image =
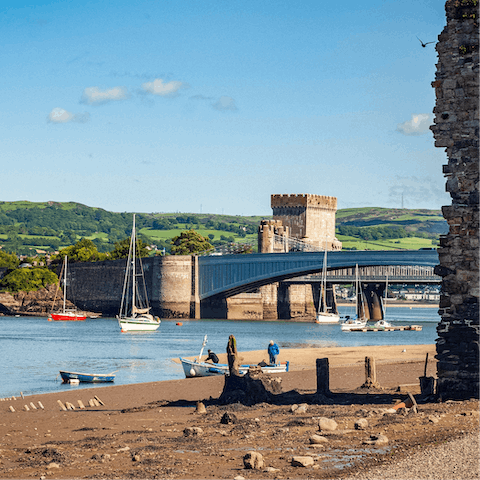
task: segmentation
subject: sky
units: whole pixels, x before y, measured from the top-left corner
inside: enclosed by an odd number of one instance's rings
[[[71,201],[116,212],[178,212],[241,215],[271,215],[271,194],[316,194],[336,197],[338,208],[374,207],[438,209],[450,203],[441,167],[448,162],[443,148],[436,148],[431,130],[435,97],[433,86],[438,58],[434,43],[422,47],[422,42],[436,42],[446,23],[443,0],[372,0],[333,2],[302,0],[187,0],[3,1],[0,13],[0,132],[2,182],[0,201]]]

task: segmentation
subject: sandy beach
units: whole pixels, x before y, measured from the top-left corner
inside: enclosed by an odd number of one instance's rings
[[[478,400],[441,403],[423,400],[420,396],[419,377],[424,375],[425,359],[428,352],[427,376],[435,376],[435,345],[400,346],[282,350],[279,360],[292,362],[292,371],[277,375],[281,382],[281,393],[267,403],[263,402],[250,406],[238,403],[222,404],[219,400],[225,385],[225,377],[198,378],[75,390],[4,400],[0,402],[0,478],[218,478],[345,478],[349,476],[368,478],[369,471],[380,465],[390,468],[417,452],[452,441],[456,446],[466,436],[478,436]],[[315,363],[317,358],[328,358],[330,367],[330,396],[317,396]],[[379,388],[367,390],[361,387],[365,380],[365,356],[375,357]],[[244,468],[244,457],[251,450],[263,456],[263,467],[252,470]],[[409,409],[388,410],[407,397],[408,391],[418,400],[417,412]],[[256,363],[265,358],[264,350],[240,353],[241,362]],[[318,423],[323,416],[336,421],[338,427],[333,431],[322,431]],[[296,456],[309,457],[307,466],[299,467],[291,460]],[[380,436],[388,438],[381,447],[367,441]],[[58,402],[74,404],[75,410],[62,411]],[[468,441],[467,457],[476,452],[474,443]],[[416,474],[415,478],[430,478],[431,470],[426,466],[423,477]],[[206,406],[205,413],[196,410],[199,400]],[[96,396],[104,405],[88,406]],[[356,425],[362,418],[367,425],[358,430]],[[314,444],[311,439],[315,436],[323,438]],[[231,422],[223,422],[226,413]],[[465,457],[463,464],[472,466]],[[291,407],[304,404],[300,410]],[[79,400],[87,407],[80,409]]]

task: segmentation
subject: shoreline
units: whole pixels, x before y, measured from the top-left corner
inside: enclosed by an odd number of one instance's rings
[[[436,360],[429,360],[424,373],[425,355],[434,352],[435,345],[396,345],[371,347],[329,347],[318,349],[284,349],[279,353],[294,359],[302,368],[273,376],[281,381],[281,391],[268,401],[251,405],[242,403],[222,403],[218,401],[225,387],[225,377],[217,376],[98,387],[32,395],[1,402],[0,440],[2,451],[0,478],[11,479],[44,477],[53,480],[89,478],[169,478],[173,480],[244,477],[265,480],[276,478],[337,478],[341,470],[343,478],[387,478],[384,473],[404,459],[410,461],[414,452],[426,454],[446,442],[454,448],[463,437],[469,446],[478,435],[478,401],[427,403],[420,400],[419,376],[436,374]],[[316,358],[329,358],[329,394],[317,396]],[[369,390],[361,387],[365,380],[365,354],[377,360],[376,370],[379,387]],[[392,413],[392,407],[407,398],[407,392],[417,397],[418,411]],[[260,453],[266,462],[263,469],[245,470],[244,456],[251,451]],[[462,463],[478,461],[478,449],[473,445],[469,450],[461,449]],[[335,420],[335,431],[322,431],[318,421],[323,418]],[[387,445],[379,449],[365,444],[373,438],[386,438]],[[309,459],[310,463],[301,468],[293,464],[292,456]],[[238,352],[247,359],[257,358],[266,352],[260,351]],[[368,473],[375,467],[382,468],[377,477],[371,477]],[[366,426],[359,430],[355,425],[361,418]],[[102,402],[96,405],[89,404],[95,397]],[[63,410],[67,402],[77,408]],[[430,468],[421,462],[422,474]],[[228,413],[231,422],[222,421]],[[470,475],[451,478],[477,478]],[[320,443],[309,441],[316,436]]]
[[[439,305],[434,303],[418,303],[405,301],[396,303],[395,300],[387,303],[387,307],[414,308],[439,308]],[[0,317],[10,317],[14,318],[31,317],[37,317],[48,318],[51,313],[43,312],[21,312],[13,313],[8,315],[2,312],[0,313]],[[91,312],[83,312],[87,314],[87,319],[93,320],[96,318],[115,318],[113,317],[104,317],[101,313]],[[355,302],[346,302],[342,301],[336,303],[337,307],[351,307],[355,305]],[[304,321],[301,316],[297,318],[284,319],[260,320],[263,321]],[[179,319],[171,318],[162,318],[162,320],[170,321],[175,321]],[[212,320],[210,319],[194,319],[197,320]],[[238,319],[242,321],[246,319]],[[193,318],[188,320],[194,320]]]
[[[397,376],[405,376],[406,380],[400,383],[410,383],[421,375],[425,365],[425,360],[428,352],[428,371],[430,375],[435,375],[437,362],[435,358],[436,349],[435,344],[393,345],[371,346],[304,348],[282,348],[278,358],[280,362],[290,361],[289,372],[276,374],[285,381],[289,389],[307,381],[313,389],[316,384],[316,359],[327,358],[331,370],[345,371],[354,370],[361,377],[364,370],[365,356],[373,357],[378,367],[390,372],[385,378],[384,383],[395,387],[396,380],[387,377],[397,369]],[[123,392],[130,397],[136,389],[156,390],[164,391],[165,387],[170,393],[163,400],[179,400],[183,392],[190,399],[196,395],[200,395],[204,388],[200,388],[203,381],[208,392],[208,385],[217,385],[214,389],[219,395],[218,385],[223,384],[224,376],[201,377],[188,379],[183,376],[177,379],[163,380],[116,385],[111,383],[97,384],[76,389],[74,385],[70,390],[53,391],[29,394],[22,397],[20,391],[15,397],[17,402],[24,398],[29,400],[33,398],[85,396],[89,392],[94,392],[100,396],[110,392]],[[240,363],[257,364],[268,359],[266,350],[238,351]],[[220,363],[227,363],[227,353],[217,353]],[[341,380],[331,378],[336,388],[341,388]],[[5,410],[4,406],[8,409],[7,403],[1,403],[0,411]],[[11,397],[0,398],[0,402],[7,402]],[[176,358],[171,358],[172,362],[179,364],[180,360]],[[188,388],[191,384],[194,388],[190,393]],[[183,358],[194,359],[195,355]],[[299,376],[298,382],[295,376]]]

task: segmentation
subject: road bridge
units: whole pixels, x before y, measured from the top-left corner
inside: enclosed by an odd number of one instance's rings
[[[198,257],[198,297],[200,301],[216,296],[229,297],[239,293],[248,292],[261,286],[301,276],[320,272],[323,268],[324,252],[295,252],[287,253],[211,256]],[[329,271],[359,267],[388,266],[399,266],[435,267],[439,263],[437,250],[374,251],[348,251],[333,251],[328,253],[327,267]]]

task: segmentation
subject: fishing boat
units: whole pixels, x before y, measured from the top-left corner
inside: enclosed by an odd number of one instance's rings
[[[356,265],[355,276],[355,309],[356,313],[355,317],[351,318],[347,316],[345,321],[340,324],[342,331],[350,331],[366,327],[368,319],[366,317],[364,308],[364,304],[363,293],[359,287],[360,287],[358,272],[358,265]],[[359,295],[360,297],[360,303],[359,300]]]
[[[63,383],[76,383],[76,381],[81,382],[92,383],[113,382],[115,378],[115,372],[105,374],[97,373],[84,373],[64,371],[60,371]]]
[[[135,218],[133,214],[133,224],[128,257],[127,261],[124,284],[119,316],[117,314],[117,319],[122,332],[141,331],[154,331],[158,329],[161,322],[159,318],[154,316],[150,313],[150,309],[145,282],[143,267],[140,256],[136,254],[137,241],[136,237]]]
[[[191,360],[180,357],[180,361],[184,371],[186,378],[201,377],[224,375],[229,375],[229,366],[226,364],[203,362],[201,360],[204,348],[207,342],[207,336],[205,335],[198,359]],[[238,366],[240,375],[245,375],[251,367],[260,367],[263,373],[281,373],[289,371],[289,361],[271,365],[262,362],[259,364],[246,364]]]
[[[55,313],[51,312],[48,318],[49,321],[84,321],[87,315],[77,312],[76,308],[72,309],[66,309],[67,285],[67,255],[65,255],[60,276],[62,279],[62,271],[63,273],[63,308],[61,312],[57,312]],[[58,288],[54,298],[52,306],[52,311],[55,305],[56,297],[58,292]]]
[[[327,302],[327,283],[326,279],[327,275],[327,243],[325,246],[324,260],[322,270],[321,289],[319,301],[319,308],[315,318],[315,323],[319,324],[332,323],[339,323],[340,319],[340,316],[336,310],[335,305],[335,297],[333,294],[333,305],[328,307]]]

